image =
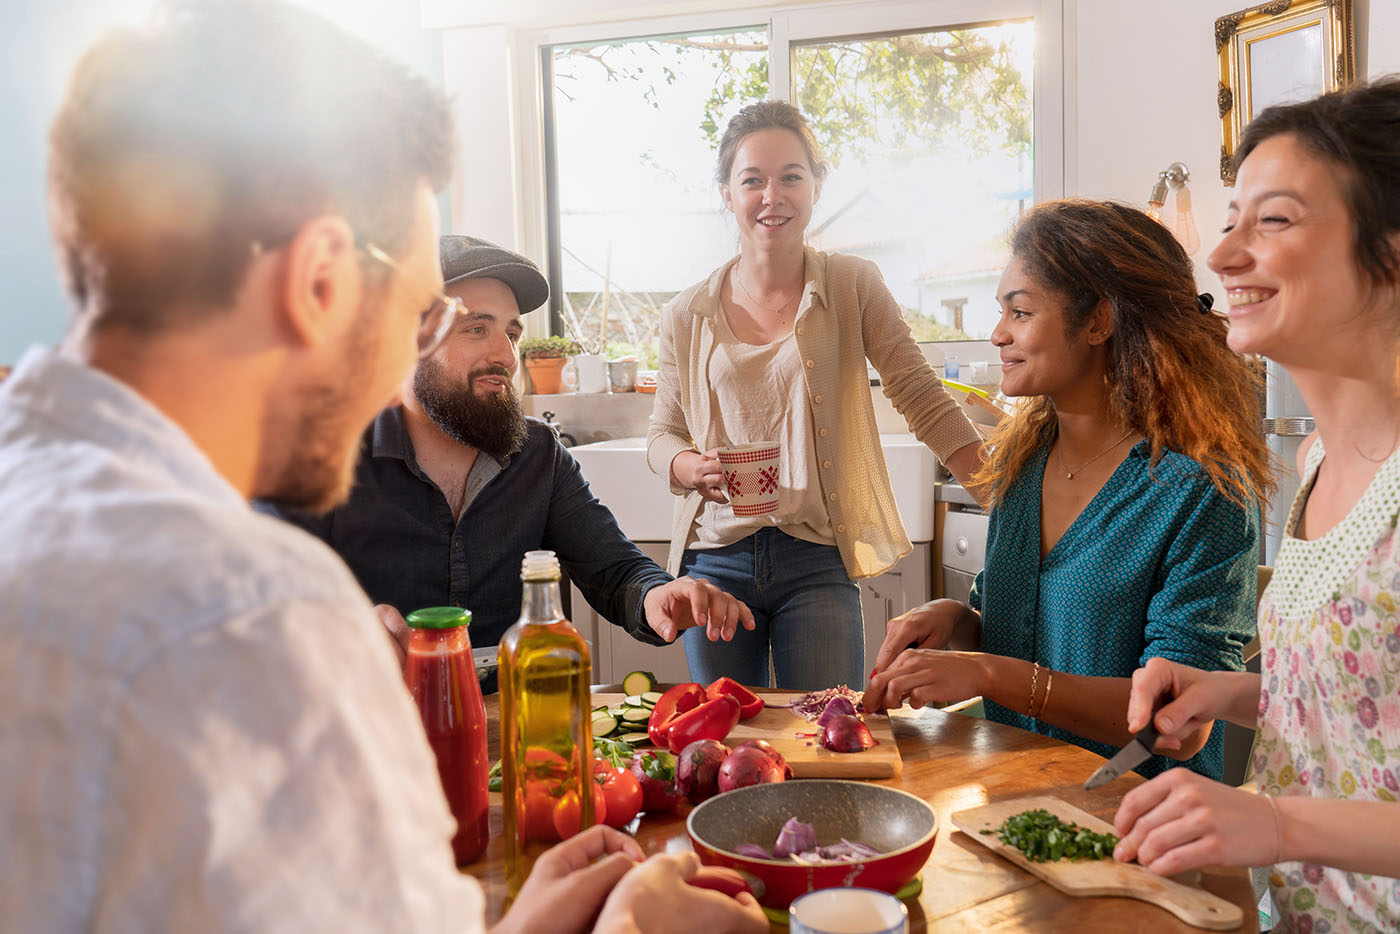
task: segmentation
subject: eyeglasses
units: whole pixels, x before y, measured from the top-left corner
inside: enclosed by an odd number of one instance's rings
[[[449,332],[458,315],[467,314],[467,308],[461,300],[447,295],[437,288],[430,288],[429,292],[434,300],[432,305],[422,312],[417,337],[419,360],[432,354],[441,344]],[[372,258],[420,286],[425,285],[421,279],[376,245],[356,237],[356,246],[364,251]],[[250,253],[255,258],[262,255],[268,247],[262,242],[255,240],[250,245]]]
[[[434,299],[433,304],[422,313],[417,337],[419,360],[429,356],[438,348],[446,337],[458,315],[467,314],[467,308],[461,300],[447,295],[437,288],[431,288],[430,293]],[[369,256],[418,285],[423,285],[422,280],[376,245],[367,242],[359,245]]]

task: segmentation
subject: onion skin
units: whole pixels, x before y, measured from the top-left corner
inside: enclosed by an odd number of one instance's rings
[[[823,730],[820,743],[822,747],[838,753],[852,753],[861,752],[874,746],[876,742],[865,723],[856,716],[842,715],[831,718]]]
[[[793,776],[791,767],[781,755],[766,740],[747,741],[735,748],[725,760],[719,771],[718,786],[720,793],[756,784],[781,782]]]
[[[730,748],[717,740],[701,739],[689,744],[677,755],[676,772],[676,790],[691,803],[698,803],[724,790],[719,783],[719,776],[723,765],[731,754]]]

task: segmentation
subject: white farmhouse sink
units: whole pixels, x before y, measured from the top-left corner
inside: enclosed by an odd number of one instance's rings
[[[613,512],[624,534],[634,541],[669,541],[675,497],[669,492],[667,483],[648,469],[645,459],[645,438],[631,437],[573,447],[569,451],[577,460],[595,496]],[[911,541],[929,543],[933,538],[936,461],[931,451],[911,434],[882,434],[880,438],[898,507]]]

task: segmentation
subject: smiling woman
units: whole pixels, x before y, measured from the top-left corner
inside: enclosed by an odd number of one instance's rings
[[[720,143],[716,178],[723,201],[740,230],[740,253],[663,309],[657,397],[648,439],[648,464],[685,498],[672,530],[670,569],[712,581],[749,605],[759,626],[727,643],[684,636],[692,678],[706,682],[725,674],[745,684],[767,685],[771,657],[779,687],[810,689],[864,681],[864,645],[860,599],[852,578],[880,574],[911,549],[897,510],[878,443],[865,361],[879,370],[885,392],[916,434],[959,478],[970,479],[980,437],[925,360],[873,262],[811,249],[803,241],[828,170],[810,124],[791,103],[768,101],[746,106],[731,120]],[[750,443],[774,444],[782,452],[775,471],[758,482],[771,484],[778,505],[763,515],[740,515],[729,499],[717,449]]]
[[[1028,398],[989,438],[990,457],[978,476],[992,498],[985,564],[967,603],[938,600],[891,622],[866,698],[867,708],[955,701],[982,694],[988,718],[1054,736],[1108,756],[1128,739],[1123,717],[1132,673],[1147,657],[1192,658],[1203,668],[1240,670],[1242,645],[1252,636],[1260,504],[1274,482],[1258,426],[1257,395],[1251,369],[1225,346],[1225,322],[1198,303],[1190,261],[1172,234],[1141,211],[1118,204],[1060,200],[1039,205],[1024,216],[1012,235],[1013,258],[997,288],[1003,313],[991,336],[1004,361],[1003,390]],[[1224,733],[1219,730],[1175,754],[1194,770],[1219,777]],[[1175,763],[1157,755],[1138,770],[1153,775]]]

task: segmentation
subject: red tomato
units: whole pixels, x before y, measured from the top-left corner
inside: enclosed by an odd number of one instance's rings
[[[605,824],[621,830],[640,812],[643,802],[643,793],[639,779],[628,769],[614,767],[603,759],[595,762],[595,780],[602,789],[605,801]]]
[[[756,715],[764,709],[766,703],[757,694],[728,676],[722,676],[706,687],[706,694],[711,699],[726,694],[734,697],[740,703],[740,719],[746,720]]]
[[[563,794],[554,805],[552,818],[554,826],[561,838],[567,839],[580,832],[580,803],[578,793],[569,790]],[[604,822],[606,818],[606,801],[603,790],[596,782],[588,782],[589,786],[592,790],[594,799],[594,817],[593,824]]]
[[[697,870],[696,874],[687,881],[692,886],[708,889],[736,898],[741,893],[754,894],[748,882],[740,872],[731,868],[714,866],[702,866]]]
[[[527,779],[562,779],[567,775],[569,767],[568,761],[556,752],[545,747],[531,746],[526,749],[524,759],[524,771]]]
[[[526,840],[539,840],[549,843],[557,842],[560,838],[553,819],[556,800],[551,794],[549,786],[542,782],[530,781],[526,784],[525,804],[523,821]]]

